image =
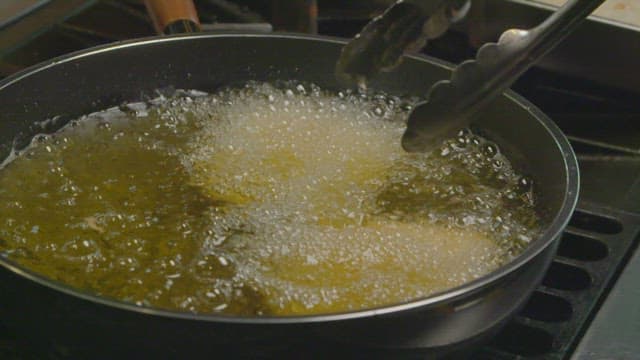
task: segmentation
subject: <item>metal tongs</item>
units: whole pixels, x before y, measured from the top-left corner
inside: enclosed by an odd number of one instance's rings
[[[381,71],[390,71],[401,62],[403,54],[416,52],[425,46],[427,41],[441,36],[452,24],[464,18],[470,7],[470,0],[398,0],[381,15],[375,18],[370,22],[344,47],[336,66],[336,74],[340,80],[346,83],[354,82],[364,88],[366,80]]]
[[[503,33],[497,43],[488,43],[479,48],[475,59],[465,61],[454,68],[450,79],[437,82],[429,89],[427,100],[416,105],[409,117],[407,127],[402,139],[402,145],[405,150],[411,152],[425,152],[437,147],[443,139],[454,135],[461,129],[468,127],[474,115],[513,84],[517,78],[579,26],[586,17],[605,0],[568,0],[565,4],[541,24],[529,30],[511,29]],[[342,65],[356,63],[348,59],[350,45],[347,45],[337,66],[337,72],[349,71],[348,66]],[[384,17],[391,13],[392,6],[381,18],[373,21],[384,22]],[[416,3],[428,0],[411,0]],[[450,0],[443,0],[441,6]],[[405,2],[399,1],[394,7]]]

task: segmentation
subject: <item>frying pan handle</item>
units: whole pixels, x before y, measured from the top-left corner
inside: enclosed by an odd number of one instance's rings
[[[200,23],[195,6],[192,0],[144,0],[146,7],[152,19],[156,30],[160,34],[168,34],[179,33],[196,32],[201,30]]]

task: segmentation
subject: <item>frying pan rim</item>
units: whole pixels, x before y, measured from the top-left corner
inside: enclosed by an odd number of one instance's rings
[[[512,261],[477,279],[439,293],[426,297],[379,307],[347,312],[313,315],[244,317],[227,315],[191,313],[139,306],[125,301],[103,297],[77,289],[27,269],[5,257],[0,256],[0,265],[14,273],[38,284],[80,299],[105,306],[146,315],[185,320],[210,322],[261,325],[294,324],[353,320],[361,318],[380,316],[388,314],[434,307],[463,298],[465,295],[477,292],[499,281],[527,264],[554,242],[568,224],[571,215],[577,205],[579,189],[579,170],[576,156],[566,137],[557,126],[539,109],[523,97],[511,90],[507,90],[504,95],[512,102],[526,110],[535,120],[539,122],[553,139],[563,157],[564,171],[567,176],[564,185],[564,197],[561,208],[540,237]],[[131,47],[152,45],[158,43],[178,41],[189,41],[206,38],[244,38],[287,39],[331,43],[343,45],[347,41],[343,38],[315,35],[288,33],[261,34],[241,32],[227,33],[201,33],[184,35],[156,36],[122,41],[85,49],[60,56],[29,67],[0,81],[0,92],[23,79],[61,64],[106,52],[117,51]],[[423,55],[412,55],[408,58],[440,67],[450,71],[454,65],[442,60]]]

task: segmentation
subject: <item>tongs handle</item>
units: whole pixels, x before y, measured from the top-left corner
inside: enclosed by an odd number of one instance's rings
[[[552,49],[578,26],[594,10],[605,0],[569,0],[557,11],[538,26],[529,30],[510,29],[503,33],[497,43],[487,43],[478,50],[476,59],[463,62],[454,69],[451,78],[434,84],[429,91],[427,100],[417,105],[409,116],[408,125],[402,139],[402,144],[405,150],[412,152],[428,151],[439,144],[442,139],[453,135],[459,130],[468,126],[476,113],[511,86],[519,76],[533,65],[544,55]]]

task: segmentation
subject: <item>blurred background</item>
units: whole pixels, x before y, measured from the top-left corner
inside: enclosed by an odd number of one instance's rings
[[[155,35],[153,24],[146,11],[143,0],[0,0],[0,78],[34,64],[59,55],[97,45],[128,39]],[[204,31],[285,31],[351,37],[373,17],[379,14],[395,0],[194,0]],[[600,20],[597,24],[608,24],[617,34],[603,32],[601,26],[595,26],[598,32],[582,38],[580,33],[572,38],[580,38],[580,45],[593,50],[588,57],[574,49],[568,58],[562,48],[547,58],[557,60],[544,62],[543,67],[563,68],[563,72],[594,79],[604,83],[611,82],[614,86],[640,88],[640,76],[628,79],[630,66],[635,59],[629,55],[640,57],[640,49],[637,42],[630,44],[629,28],[635,36],[640,25],[640,2],[633,0],[609,0],[595,12]],[[487,41],[493,41],[508,26],[531,26],[543,19],[554,7],[562,4],[566,0],[473,0],[471,11],[464,22],[445,35],[444,39],[429,43],[426,53],[455,62],[471,57],[475,48]],[[595,69],[602,60],[603,53],[598,50],[606,50],[607,57],[614,49],[628,54],[623,58],[614,58],[609,69]],[[610,71],[617,71],[616,76],[611,76]]]
[[[153,35],[155,32],[142,0],[1,0],[0,5],[0,78],[25,67],[62,54],[92,46],[120,40]],[[328,0],[311,1],[305,0],[195,0],[196,7],[205,30],[226,30],[233,29],[266,31],[270,29],[311,33],[320,32],[347,36],[352,35],[368,20],[390,4],[392,0],[358,0],[354,1]],[[331,30],[339,24],[339,30]]]

